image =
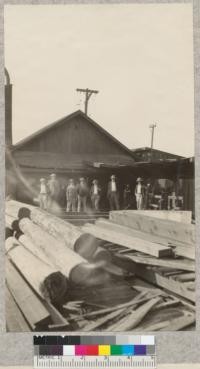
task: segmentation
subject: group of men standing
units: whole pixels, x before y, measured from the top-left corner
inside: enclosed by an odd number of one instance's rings
[[[98,183],[98,180],[94,179],[90,189],[85,179],[86,178],[81,177],[78,184],[75,184],[74,179],[70,179],[68,185],[64,188],[66,200],[66,212],[82,212],[80,211],[86,212],[87,208],[87,200],[90,195],[93,209],[97,211],[99,210],[99,205],[101,190],[101,188]],[[63,190],[57,178],[56,174],[51,174],[48,182],[45,178],[40,178],[40,189],[39,196],[40,208],[45,210],[53,208],[55,204],[58,204],[59,202],[60,195]]]
[[[49,179],[48,182],[45,178],[41,178],[40,181],[40,187],[39,198],[40,206],[41,208],[46,210],[52,208],[53,204],[53,203],[57,203],[60,192],[60,184],[56,176],[56,174],[51,174]]]
[[[89,187],[85,179],[86,178],[81,177],[77,186],[72,178],[71,180],[70,178],[68,186],[66,188],[66,194],[67,206],[66,211],[68,212],[72,211],[73,212],[77,212],[75,211],[82,212],[80,211],[86,212],[87,208],[87,200],[89,196],[91,197],[91,201],[93,209],[97,211],[99,210],[99,204],[100,198],[101,188],[98,183],[98,180],[93,180],[91,188],[89,188]]]
[[[94,211],[99,211],[99,207],[101,196],[102,190],[97,179],[94,179],[90,188],[85,178],[81,177],[77,185],[72,177],[68,182],[67,186],[61,187],[59,180],[57,178],[56,174],[51,174],[48,181],[44,178],[40,178],[40,185],[39,200],[41,209],[49,210],[53,209],[54,204],[59,204],[60,193],[64,191],[64,195],[66,202],[66,212],[87,212],[87,201],[89,197]],[[115,175],[111,175],[110,180],[108,184],[107,191],[107,197],[109,202],[110,210],[120,210],[120,194],[119,185],[117,179]],[[144,187],[142,183],[142,178],[137,178],[137,184],[135,188],[135,194],[137,209],[142,209],[144,200]],[[125,185],[123,194],[124,204],[124,208],[129,208],[131,197],[131,191],[129,185]]]

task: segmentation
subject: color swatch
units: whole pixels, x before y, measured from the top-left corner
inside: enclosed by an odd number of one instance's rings
[[[155,341],[154,336],[127,336],[122,336],[41,336],[34,336],[34,354],[41,356],[110,356],[142,356],[155,355]]]

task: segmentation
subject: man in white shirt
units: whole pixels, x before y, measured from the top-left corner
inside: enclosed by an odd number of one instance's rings
[[[46,210],[47,210],[48,200],[48,191],[46,182],[45,178],[41,178],[40,181],[40,191],[39,196],[40,208]]]
[[[95,211],[99,211],[99,206],[100,198],[101,188],[98,183],[98,180],[94,179],[92,183],[91,192],[90,190],[91,196],[91,198],[92,206]]]
[[[140,178],[137,178],[136,182],[137,182],[135,189],[135,194],[136,200],[137,210],[142,210],[144,207],[145,188],[145,187],[142,183],[142,178],[138,177]]]
[[[111,180],[108,184],[108,188],[107,195],[109,202],[111,211],[112,210],[118,210],[120,209],[119,200],[119,192],[118,185],[116,180],[116,176],[114,175],[111,176]]]
[[[71,212],[76,212],[76,206],[78,193],[77,195],[77,189],[76,187],[73,179],[70,179],[66,190],[66,194],[67,206],[66,211],[68,212],[73,211]]]
[[[55,173],[51,173],[53,174],[50,174],[50,180],[48,181],[49,199],[49,208],[52,209],[57,205],[59,201],[60,189],[61,189],[60,184]]]

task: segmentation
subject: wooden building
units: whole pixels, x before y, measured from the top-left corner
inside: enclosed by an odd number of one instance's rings
[[[122,144],[93,120],[83,113],[79,110],[47,126],[12,146],[11,153],[17,169],[25,184],[20,183],[17,187],[16,192],[16,197],[21,200],[28,201],[33,197],[32,192],[28,190],[30,188],[36,191],[39,183],[39,178],[44,177],[48,178],[51,173],[56,173],[63,187],[67,182],[69,178],[74,178],[77,182],[80,176],[84,176],[90,185],[93,179],[97,178],[101,184],[104,190],[104,199],[106,196],[107,183],[111,174],[117,174],[119,181],[124,182],[122,177],[124,174],[118,169],[130,167],[134,164],[134,159],[130,150]],[[27,184],[27,189],[23,186]]]
[[[140,148],[132,149],[133,156],[135,161],[138,162],[160,161],[166,161],[183,159],[184,157],[175,154],[160,150],[154,148],[152,149],[149,147],[142,147]]]
[[[105,209],[108,205],[106,194],[109,179],[112,173],[117,176],[122,200],[123,189],[125,184],[131,184],[132,198],[135,199],[134,190],[137,177],[142,177],[145,181],[163,179],[171,180],[175,185],[175,192],[178,184],[182,182],[182,190],[184,199],[184,209],[189,210],[194,209],[194,160],[184,158],[157,150],[153,150],[153,156],[150,148],[142,148],[134,150],[130,150],[84,113],[79,110],[45,127],[12,146],[12,86],[8,72],[5,71],[6,80],[5,89],[5,124],[6,158],[6,195],[14,197],[20,201],[33,202],[34,197],[37,197],[39,189],[39,180],[42,176],[48,179],[51,173],[56,173],[64,188],[69,179],[73,177],[77,183],[80,176],[84,176],[90,185],[93,179],[98,179],[102,188],[102,205]]]

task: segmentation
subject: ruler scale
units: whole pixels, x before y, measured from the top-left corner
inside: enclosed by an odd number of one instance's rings
[[[111,357],[105,357],[104,359],[100,357],[59,357],[50,357],[52,358],[44,357],[34,357],[34,367],[40,369],[50,368],[54,369],[61,368],[78,368],[76,369],[86,368],[84,369],[91,368],[95,369],[104,368],[118,369],[121,368],[156,368],[156,360],[155,356],[149,356],[145,358],[143,357],[126,357],[121,358],[121,356]]]
[[[156,361],[155,336],[122,336],[34,336],[34,369],[56,369],[61,368],[65,369],[69,368],[78,369],[95,369],[108,368],[112,369],[129,368],[139,368],[141,369],[156,368]]]

